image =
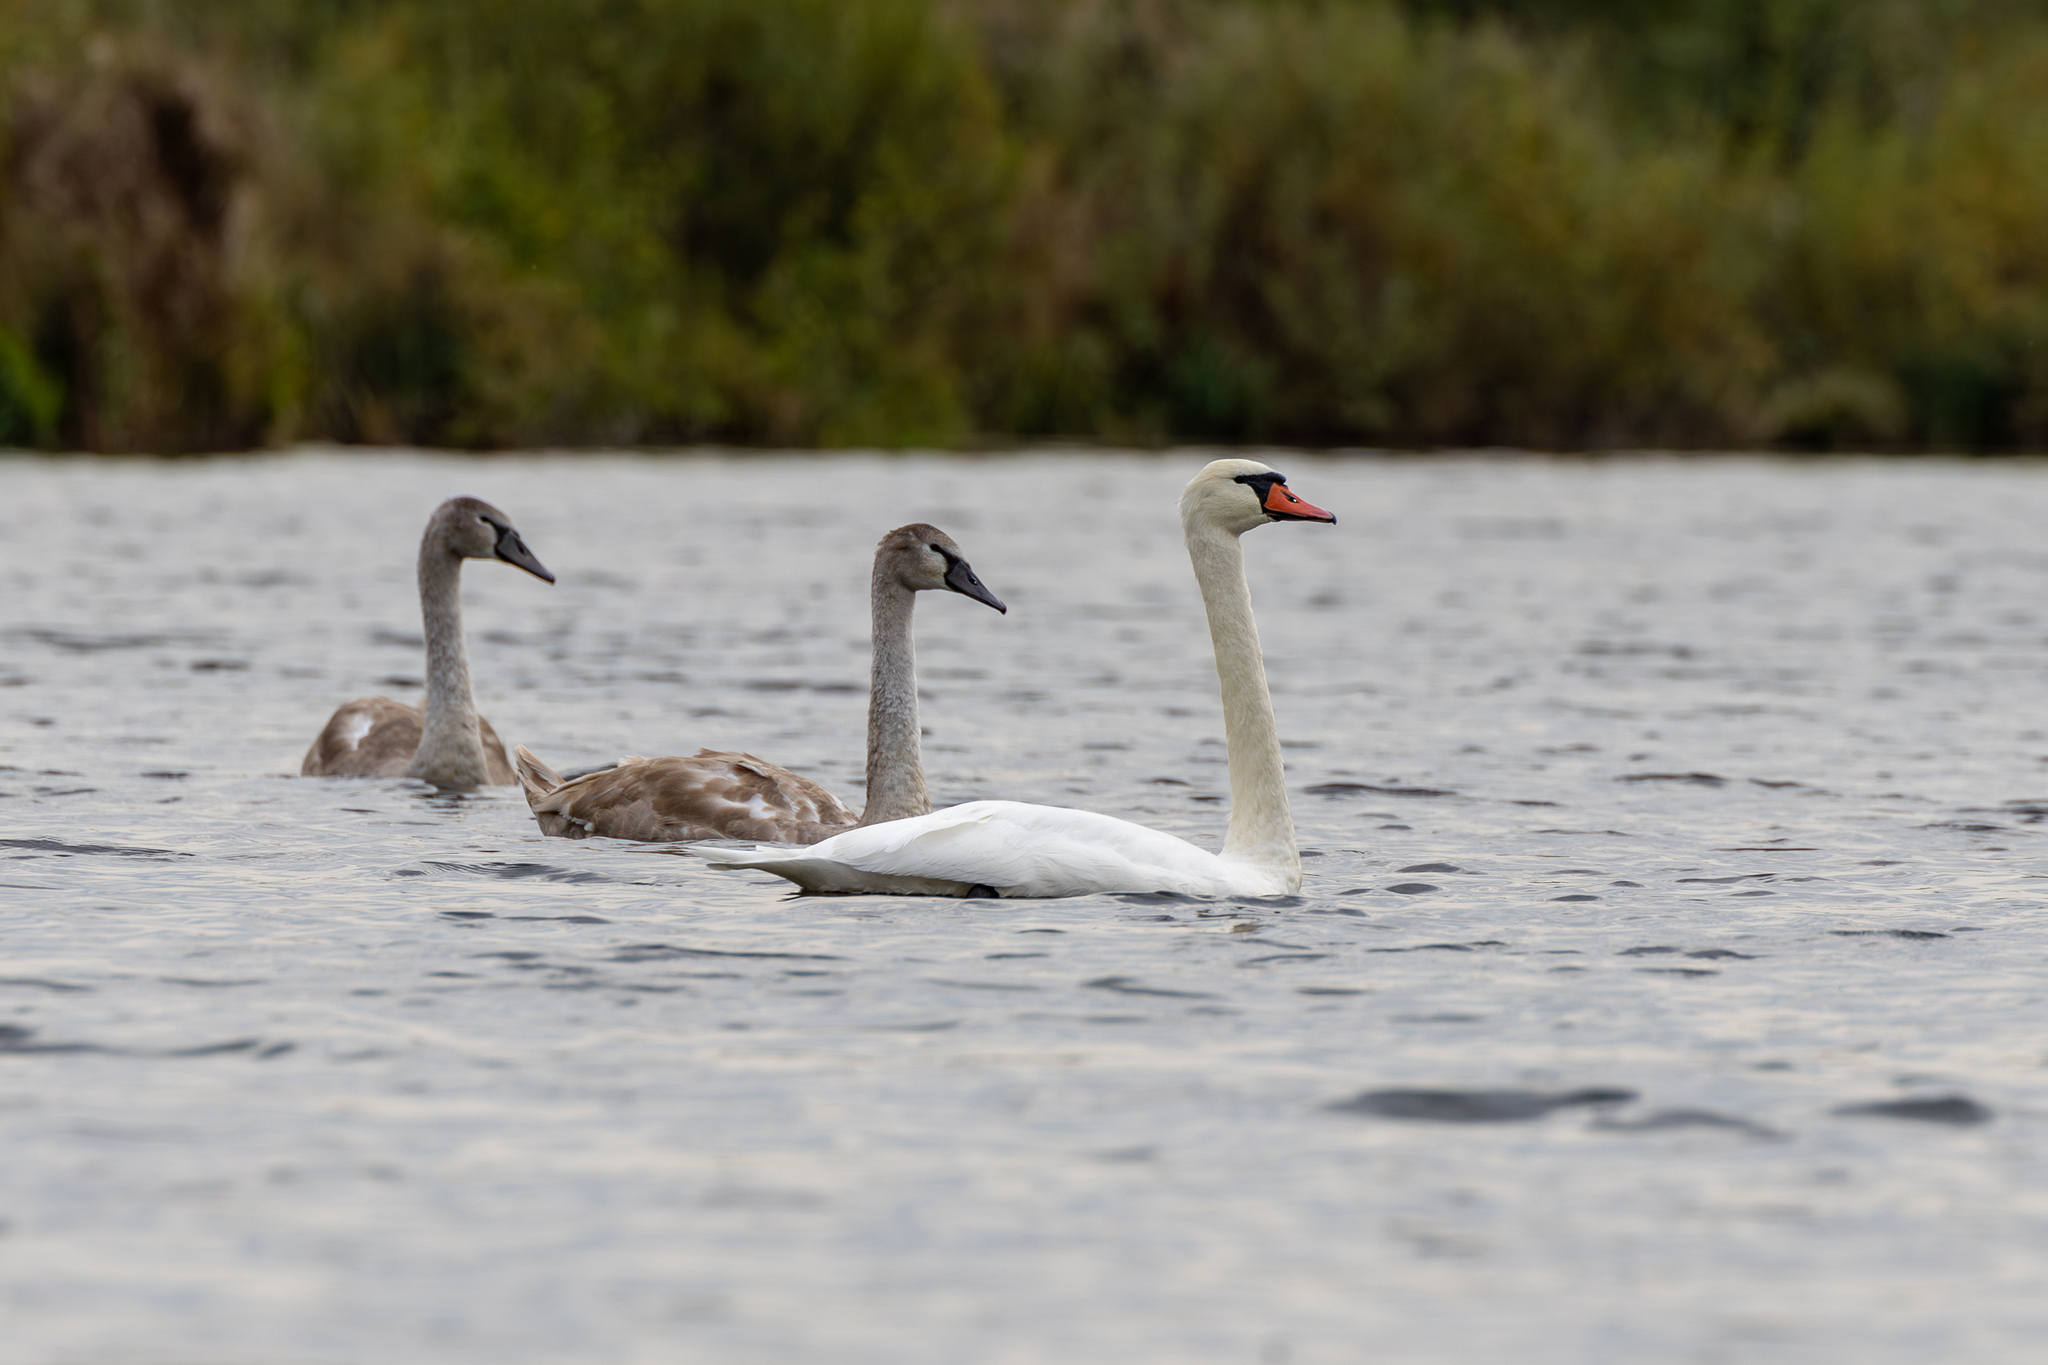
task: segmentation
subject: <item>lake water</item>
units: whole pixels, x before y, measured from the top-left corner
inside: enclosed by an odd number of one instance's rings
[[[1246,541],[1307,867],[1301,897],[1239,904],[1110,897],[1024,902],[794,897],[773,877],[715,872],[669,848],[541,839],[515,788],[448,797],[407,782],[298,779],[298,758],[336,704],[367,692],[418,698],[417,535],[438,499],[471,492],[509,511],[558,584],[472,562],[464,591],[479,703],[501,733],[559,766],[739,746],[861,795],[868,555],[882,531],[921,518],[951,531],[1011,615],[928,594],[917,611],[928,769],[940,803],[993,796],[1091,807],[1217,845],[1226,792],[1214,674],[1173,505],[1202,456],[461,458],[314,453],[203,462],[0,460],[0,1332],[27,1365],[1026,1364],[2030,1361],[2048,1349],[2048,715],[2048,467],[2034,463],[1270,458],[1339,525],[1264,527]]]

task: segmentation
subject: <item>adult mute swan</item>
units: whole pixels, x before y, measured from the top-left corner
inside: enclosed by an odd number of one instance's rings
[[[1204,897],[1291,894],[1301,885],[1300,860],[1284,786],[1283,764],[1238,536],[1270,521],[1335,522],[1335,516],[1294,496],[1282,475],[1255,461],[1228,458],[1206,465],[1185,488],[1180,504],[1186,542],[1208,617],[1224,712],[1232,806],[1223,852],[1215,855],[1176,837],[1113,817],[1073,809],[1002,801],[973,801],[924,816],[848,831],[803,850],[743,849],[696,844],[690,850],[715,864],[774,872],[813,892],[1054,897],[1096,893],[1174,892]]]
[[[456,496],[439,505],[426,527],[419,552],[418,576],[427,653],[425,710],[383,697],[357,698],[335,712],[302,761],[301,776],[412,777],[452,791],[512,783],[517,778],[497,734],[475,709],[460,611],[460,574],[463,559],[499,559],[552,583],[555,577],[531,553],[505,513],[478,499]]]
[[[722,838],[810,845],[847,829],[923,815],[932,809],[922,769],[912,621],[916,593],[929,590],[954,591],[1006,614],[1006,607],[980,581],[952,538],[928,523],[898,527],[877,546],[871,577],[872,668],[867,731],[867,802],[859,820],[834,795],[810,779],[747,754],[704,750],[692,757],[626,758],[615,765],[566,781],[522,746],[515,753],[527,800],[544,835],[573,838],[599,836],[647,841],[675,841]]]

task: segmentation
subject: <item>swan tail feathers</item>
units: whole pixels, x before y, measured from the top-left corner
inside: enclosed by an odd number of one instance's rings
[[[740,847],[692,842],[683,845],[687,852],[714,864],[739,868],[760,868],[777,857],[773,852],[752,847]]]
[[[514,760],[518,781],[543,836],[576,839],[588,838],[596,831],[593,823],[574,815],[575,793],[569,790],[570,782],[523,746],[516,746]]]
[[[564,783],[562,777],[524,746],[516,746],[515,763],[520,783],[530,806],[539,798],[544,798]]]
[[[791,881],[803,892],[818,894],[888,894],[966,897],[975,884],[948,879],[877,872],[815,855],[812,849],[777,850],[692,843],[685,846],[690,852],[715,865],[728,869],[767,871]]]

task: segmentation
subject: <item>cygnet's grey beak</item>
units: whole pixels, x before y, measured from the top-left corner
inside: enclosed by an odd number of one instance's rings
[[[980,602],[1006,615],[1007,609],[1004,603],[993,595],[980,581],[966,560],[956,558],[951,561],[944,580],[949,589]]]
[[[495,549],[497,558],[514,565],[550,583],[555,582],[555,577],[529,550],[516,530],[510,527],[503,527],[498,537]]]

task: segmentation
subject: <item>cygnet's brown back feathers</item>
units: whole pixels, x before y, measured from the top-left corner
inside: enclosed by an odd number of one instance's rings
[[[858,818],[830,792],[806,777],[748,754],[705,750],[692,757],[626,758],[613,767],[565,781],[522,746],[516,750],[519,778],[543,834],[555,837],[582,838],[597,836],[657,842],[726,839],[811,844],[854,826]]]
[[[337,709],[304,756],[301,776],[405,777],[419,744],[424,724],[424,709],[383,697],[367,697],[350,700]],[[504,746],[487,719],[478,718],[490,785],[507,785],[519,780]]]

